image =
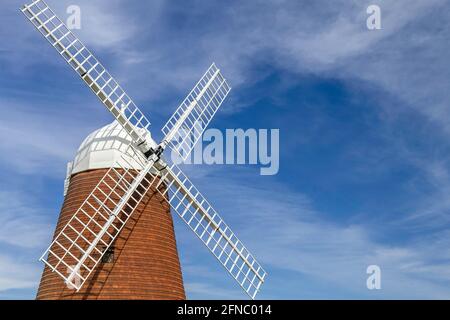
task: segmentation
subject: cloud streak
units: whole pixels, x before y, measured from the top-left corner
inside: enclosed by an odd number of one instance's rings
[[[268,270],[268,283],[260,298],[270,296],[271,283],[281,283],[287,280],[279,277],[284,273],[280,270],[287,270],[328,283],[358,297],[409,298],[449,298],[448,287],[450,280],[449,273],[444,270],[450,270],[450,252],[448,248],[448,232],[437,234],[433,237],[416,240],[412,243],[401,245],[394,245],[377,241],[375,235],[383,229],[369,223],[332,223],[320,218],[323,214],[314,209],[314,204],[303,194],[290,190],[281,184],[272,182],[267,190],[253,186],[259,183],[250,183],[253,179],[249,174],[244,180],[242,171],[231,178],[229,174],[217,176],[217,170],[211,170],[212,174],[204,173],[203,178],[195,180],[208,186],[211,201],[219,208],[224,219],[230,223],[237,234]],[[374,263],[381,267],[384,287],[381,295],[373,294],[365,287],[366,267]],[[290,293],[289,298],[303,299],[309,296],[300,296]],[[212,180],[221,182],[216,188],[207,183]],[[193,272],[188,270],[188,276],[193,277],[200,272]],[[205,286],[213,276],[203,279]],[[434,259],[438,256],[443,258],[438,264]],[[246,218],[237,217],[238,212]],[[303,286],[300,281],[297,286]]]

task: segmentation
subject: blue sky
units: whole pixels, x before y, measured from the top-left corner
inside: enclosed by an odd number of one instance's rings
[[[447,57],[449,49],[450,7],[446,0],[410,1],[209,1],[47,1],[60,17],[66,17],[65,9],[71,4],[80,5],[82,12],[82,29],[75,31],[116,78],[152,122],[152,135],[161,138],[159,130],[211,62],[216,61],[234,89],[212,123],[213,128],[280,128],[280,172],[273,176],[259,176],[259,167],[242,165],[190,166],[185,170],[235,232],[266,268],[269,274],[259,299],[333,299],[450,298],[450,141],[449,91],[450,79]],[[66,163],[72,159],[81,141],[93,130],[111,121],[111,117],[92,94],[18,11],[23,1],[8,0],[0,13],[0,166],[0,298],[34,298],[43,266],[37,260],[50,241],[63,198],[62,194]],[[241,290],[178,218],[174,217],[184,279],[188,298],[247,298]],[[366,27],[366,7],[378,3],[382,14],[382,30],[369,31]],[[380,265],[382,273],[382,290],[366,289],[366,267],[372,264]]]

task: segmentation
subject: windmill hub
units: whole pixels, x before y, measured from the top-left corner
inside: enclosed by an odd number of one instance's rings
[[[134,158],[133,154],[128,146],[132,141],[130,136],[117,121],[113,122],[102,127],[89,134],[80,145],[75,156],[72,166],[71,174],[75,174],[79,172],[96,169],[113,167],[120,158],[125,158],[124,166],[129,169],[140,169],[140,165]],[[148,130],[146,136],[148,144],[156,148],[157,146],[156,142],[153,140]]]

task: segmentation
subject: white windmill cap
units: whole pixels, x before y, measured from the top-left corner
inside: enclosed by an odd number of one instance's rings
[[[71,172],[69,176],[76,173],[94,169],[111,168],[121,156],[124,156],[129,164],[129,169],[139,169],[140,167],[129,152],[127,155],[128,146],[132,139],[117,121],[115,121],[89,134],[79,147],[73,162]],[[150,131],[146,130],[152,144],[152,148],[158,146],[151,137]]]

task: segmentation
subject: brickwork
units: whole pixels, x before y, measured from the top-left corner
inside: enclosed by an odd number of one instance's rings
[[[67,288],[62,278],[52,271],[46,266],[43,272],[36,299],[185,299],[185,295],[180,264],[178,256],[172,218],[168,204],[159,193],[151,190],[138,207],[114,242],[113,262],[101,262],[92,273],[87,281],[78,293],[71,289]],[[79,207],[105,173],[107,169],[99,169],[77,173],[72,178],[60,215],[55,231],[56,235]]]

